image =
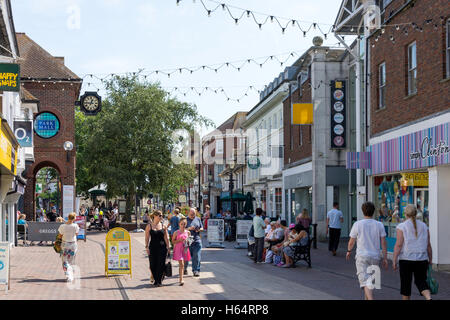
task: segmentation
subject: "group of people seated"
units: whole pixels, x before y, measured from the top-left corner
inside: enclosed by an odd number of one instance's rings
[[[302,213],[297,216],[296,220],[296,224],[291,224],[287,227],[287,222],[283,220],[274,221],[270,222],[270,219],[266,218],[265,220],[267,227],[265,233],[264,245],[265,251],[265,263],[271,263],[278,267],[288,268],[293,267],[294,263],[295,246],[304,246],[308,245],[310,236],[309,233],[309,227],[311,223],[311,219],[309,217],[308,213],[305,209]]]

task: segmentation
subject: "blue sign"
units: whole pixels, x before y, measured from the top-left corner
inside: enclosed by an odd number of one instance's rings
[[[32,121],[14,121],[14,132],[15,136],[19,143],[21,147],[33,147]]]
[[[60,123],[58,118],[52,113],[48,112],[43,112],[38,115],[35,119],[34,126],[34,130],[37,135],[42,138],[51,138],[55,136],[58,132],[60,127]]]

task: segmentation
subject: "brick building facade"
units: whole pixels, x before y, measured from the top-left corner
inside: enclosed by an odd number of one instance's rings
[[[427,1],[423,0],[410,1],[394,0],[383,8],[385,23],[390,26],[385,27],[385,32],[377,31],[370,38],[371,93],[371,136],[377,135],[385,131],[446,110],[450,109],[450,96],[443,92],[450,92],[450,83],[447,71],[447,21],[450,17],[450,2],[446,0]],[[408,93],[408,46],[416,42],[417,88],[416,93]],[[385,100],[384,107],[380,107],[380,66],[385,63]],[[417,27],[407,24],[416,23]]]
[[[66,185],[75,186],[76,149],[75,144],[75,103],[78,99],[81,87],[81,79],[64,65],[64,59],[60,57],[53,57],[22,32],[17,34],[21,56],[22,84],[40,103],[40,112],[51,112],[57,117],[60,123],[59,132],[53,137],[48,139],[42,138],[34,133],[35,162],[27,168],[27,185],[25,194],[24,207],[27,219],[35,219],[35,191],[36,175],[39,170],[45,167],[54,167],[60,175],[60,189],[62,197],[62,186]],[[67,154],[63,147],[65,141],[71,141],[74,145],[74,149]]]

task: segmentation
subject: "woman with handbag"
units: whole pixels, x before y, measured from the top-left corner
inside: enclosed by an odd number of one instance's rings
[[[429,267],[432,263],[432,250],[430,242],[430,237],[428,228],[425,223],[417,220],[417,210],[414,205],[410,204],[405,207],[405,215],[407,220],[397,226],[397,238],[394,250],[393,263],[393,269],[396,271],[399,265],[401,284],[401,294],[403,300],[409,300],[411,295],[412,278],[414,274],[414,281],[420,293],[427,300],[431,300],[431,295],[430,288],[427,282],[427,272]]]
[[[173,235],[172,242],[174,246],[173,255],[174,260],[178,261],[179,267],[179,278],[180,286],[184,285],[183,279],[184,267],[184,262],[187,262],[191,260],[190,252],[189,247],[192,241],[190,233],[187,229],[186,231],[187,219],[184,217],[179,220],[179,228]]]
[[[170,244],[169,244],[167,227],[162,224],[163,215],[161,211],[155,211],[151,217],[151,223],[148,224],[145,231],[145,240],[147,253],[149,257],[150,269],[154,279],[154,287],[161,287],[163,278],[165,273],[166,258],[170,253]]]
[[[74,264],[77,250],[77,235],[79,231],[79,227],[78,224],[74,223],[76,217],[76,213],[70,213],[68,217],[68,221],[64,224],[59,227],[58,232],[62,237],[61,249],[60,254],[62,261],[63,269],[66,277],[66,281],[71,282],[74,280],[73,275],[73,269],[72,265]]]

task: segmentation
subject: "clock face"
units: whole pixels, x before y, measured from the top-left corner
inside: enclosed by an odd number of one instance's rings
[[[99,106],[99,100],[96,96],[90,95],[88,96],[86,96],[83,101],[83,106],[86,110],[91,111],[95,111]]]

